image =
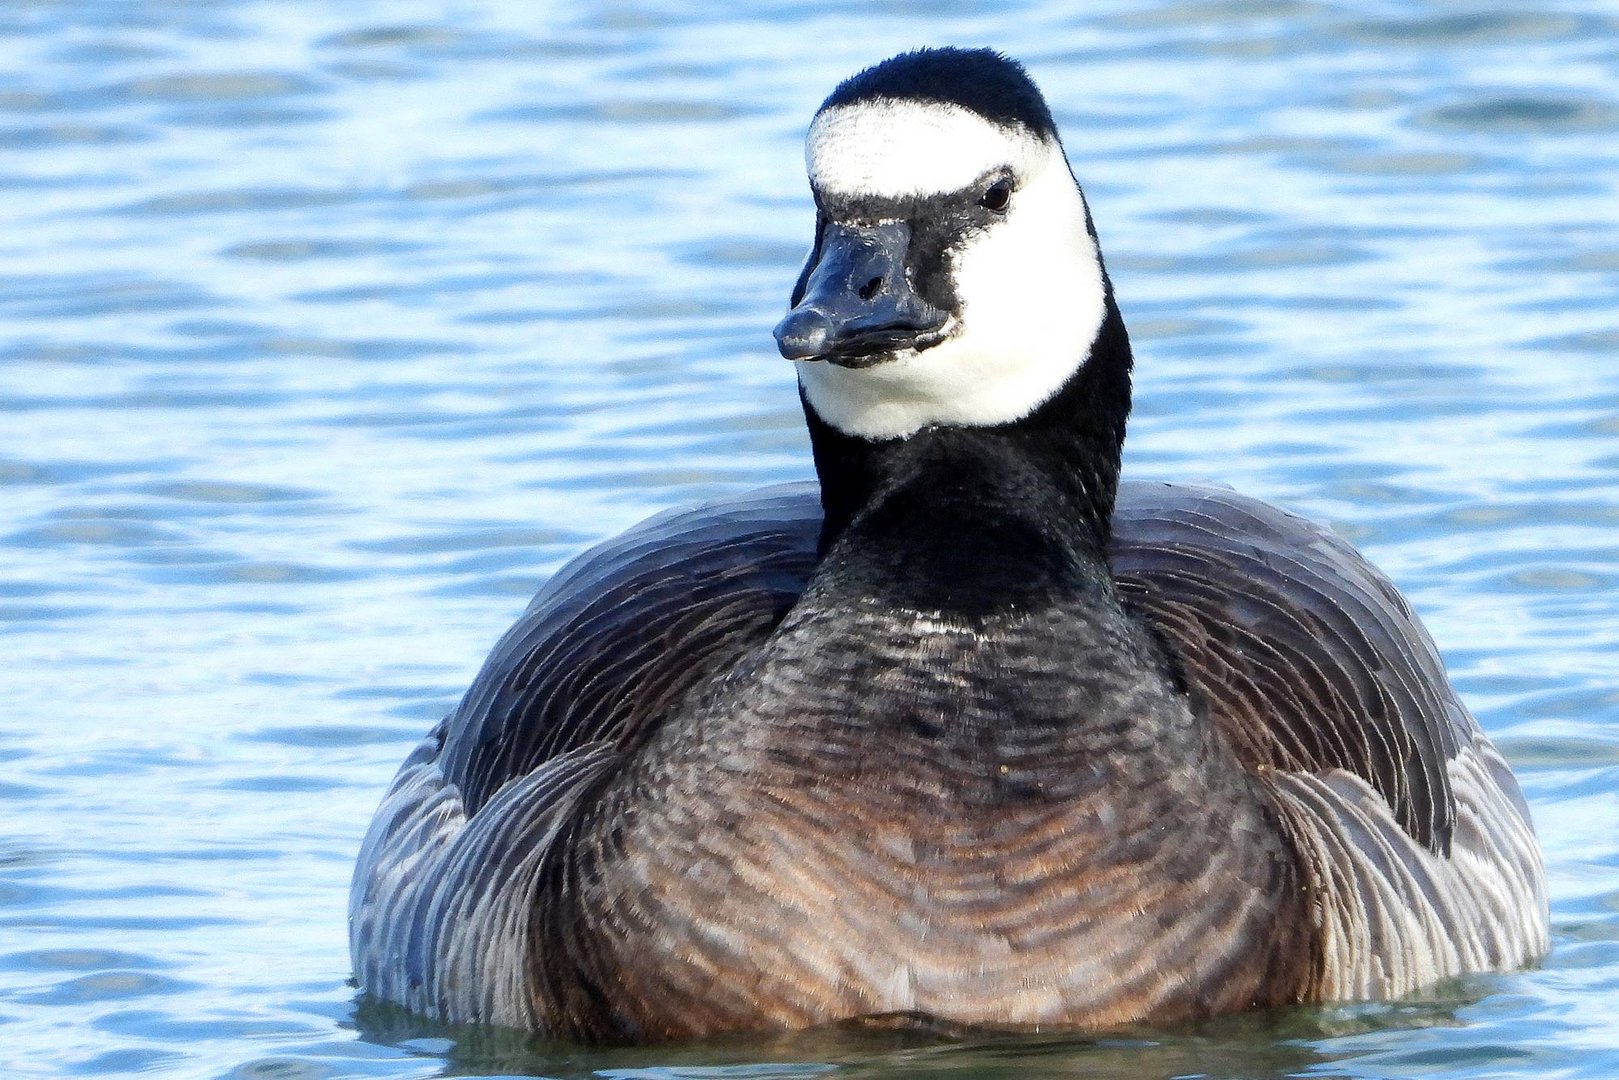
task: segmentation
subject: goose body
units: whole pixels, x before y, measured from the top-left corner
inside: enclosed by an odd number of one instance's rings
[[[581,1040],[670,1038],[900,1013],[991,1027],[1097,1029],[1136,1021],[1167,1023],[1260,1005],[1397,996],[1450,975],[1523,966],[1546,949],[1544,876],[1527,809],[1509,770],[1451,689],[1431,640],[1394,587],[1342,540],[1300,518],[1223,489],[1118,481],[1132,357],[1088,217],[1042,98],[1019,66],[987,51],[920,50],[869,69],[834,90],[810,129],[808,163],[818,208],[817,240],[776,340],[797,366],[820,484],[781,486],[654,518],[564,567],[496,647],[462,702],[406,760],[371,825],[356,870],[349,917],[356,975],[365,992],[445,1020],[493,1022]]]

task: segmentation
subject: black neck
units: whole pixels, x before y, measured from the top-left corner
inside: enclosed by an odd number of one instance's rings
[[[872,441],[838,432],[805,405],[825,514],[820,546],[824,558],[861,564],[904,602],[937,608],[976,607],[971,597],[1000,596],[1014,602],[1028,594],[1085,585],[1108,587],[1106,555],[1130,398],[1131,350],[1123,321],[1109,288],[1102,322],[1087,360],[1054,397],[1022,419],[993,427],[929,427],[903,439]]]

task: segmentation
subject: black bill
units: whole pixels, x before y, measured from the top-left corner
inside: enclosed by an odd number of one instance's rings
[[[781,354],[789,360],[822,360],[849,367],[868,367],[892,358],[900,349],[924,349],[940,340],[948,315],[914,292],[905,269],[911,234],[908,223],[896,222],[873,226],[826,225],[801,298],[773,331]]]

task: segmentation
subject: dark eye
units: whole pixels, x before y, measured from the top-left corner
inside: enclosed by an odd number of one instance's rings
[[[993,212],[1000,213],[1004,212],[1008,207],[1012,190],[1011,179],[1002,179],[997,181],[987,188],[979,201],[980,205]]]

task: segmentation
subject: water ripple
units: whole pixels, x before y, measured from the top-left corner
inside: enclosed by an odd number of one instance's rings
[[[1494,134],[1529,134],[1552,135],[1611,131],[1619,127],[1619,106],[1610,101],[1576,97],[1545,95],[1506,95],[1465,102],[1425,111],[1417,117],[1417,122],[1437,126],[1453,127]]]

